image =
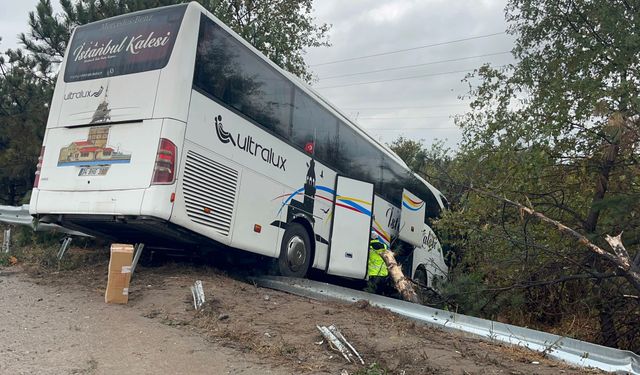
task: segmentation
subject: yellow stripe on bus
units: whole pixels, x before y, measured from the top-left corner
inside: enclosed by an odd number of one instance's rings
[[[371,202],[366,201],[358,199],[339,195],[338,197],[337,195],[337,199],[353,201],[354,202],[360,203],[371,206]]]

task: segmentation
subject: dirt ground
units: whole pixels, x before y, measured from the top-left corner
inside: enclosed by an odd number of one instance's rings
[[[489,343],[476,338],[420,325],[364,303],[348,304],[320,302],[258,287],[224,275],[223,270],[185,265],[169,265],[153,268],[138,267],[131,285],[129,304],[120,306],[104,304],[107,264],[103,262],[71,271],[55,272],[33,272],[19,266],[0,268],[0,374],[109,374],[126,372],[138,374],[354,374],[364,375],[393,374],[568,374],[599,373],[592,370],[578,369],[545,358],[531,351]],[[327,347],[316,328],[316,324],[337,326],[362,355],[367,365],[346,364],[344,359]],[[207,302],[205,309],[197,313],[193,308],[189,286],[198,279],[203,281]]]

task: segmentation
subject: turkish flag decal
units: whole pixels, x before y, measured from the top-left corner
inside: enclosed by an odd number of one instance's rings
[[[312,154],[314,151],[314,143],[312,142],[307,142],[304,148],[304,149],[307,153]]]

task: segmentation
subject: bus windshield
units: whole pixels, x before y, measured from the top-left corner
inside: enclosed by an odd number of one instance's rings
[[[131,15],[126,15],[78,27],[75,33],[68,52],[64,75],[65,82],[74,82],[135,73],[163,68],[169,60],[186,7],[186,4],[143,12],[137,12]]]

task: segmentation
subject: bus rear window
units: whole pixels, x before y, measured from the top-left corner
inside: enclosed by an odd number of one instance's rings
[[[147,11],[105,20],[79,27],[76,30],[68,53],[64,76],[65,82],[74,82],[135,73],[163,68],[168,63],[186,7],[186,4],[162,9]]]

